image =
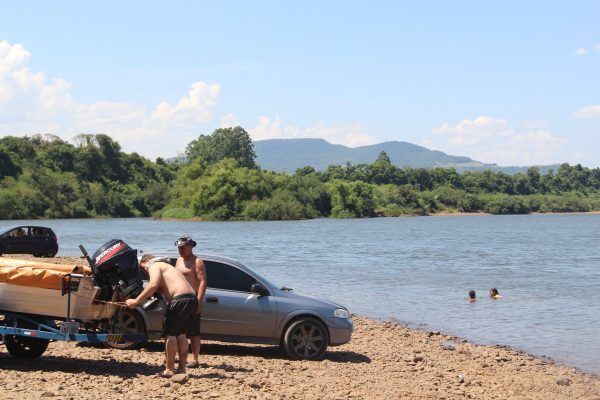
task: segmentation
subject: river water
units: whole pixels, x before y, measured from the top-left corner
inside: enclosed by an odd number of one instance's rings
[[[275,281],[298,291],[334,300],[350,308],[351,312],[369,317],[400,321],[431,330],[442,330],[479,343],[508,345],[595,373],[600,373],[600,287],[600,215],[557,215],[482,216],[447,216],[337,220],[333,219],[275,222],[226,222],[158,221],[150,219],[54,220],[29,222],[52,227],[59,237],[59,255],[79,255],[78,244],[83,243],[91,254],[104,242],[113,238],[121,238],[133,247],[149,252],[177,252],[173,242],[182,234],[191,234],[199,244],[200,251],[225,255],[239,260]],[[497,287],[504,298],[496,301],[486,298],[489,287]],[[477,290],[478,301],[470,304],[466,299],[469,289]],[[20,224],[28,221],[0,221],[0,226]]]

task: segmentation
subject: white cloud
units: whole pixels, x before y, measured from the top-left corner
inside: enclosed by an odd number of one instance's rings
[[[239,125],[238,116],[233,113],[226,113],[221,119],[221,128],[225,128],[234,127]]]
[[[589,50],[586,48],[577,48],[573,53],[574,55],[579,56],[585,55],[588,54]]]
[[[204,82],[195,82],[186,96],[180,99],[176,105],[172,106],[167,102],[162,102],[156,106],[152,114],[152,118],[157,121],[161,121],[167,123],[195,123],[200,124],[210,122],[213,118],[212,110],[216,105],[216,100],[221,87],[217,84],[210,85]]]
[[[532,121],[525,121],[524,124],[523,124],[526,129],[540,129],[545,127],[546,126],[546,122],[542,120],[536,120]]]
[[[321,122],[310,128],[304,128],[290,125],[282,126],[280,117],[260,116],[256,127],[249,129],[249,133],[253,140],[277,139],[292,138],[322,138],[331,143],[338,144],[342,144],[350,147],[354,147],[376,143],[376,139],[371,135],[365,131],[363,127],[359,125],[340,125],[328,126]]]
[[[0,41],[0,135],[31,135],[39,133],[52,133],[68,141],[80,133],[105,133],[117,140],[126,151],[135,151],[149,157],[168,156],[181,152],[189,142],[218,123],[223,127],[238,126],[238,117],[232,113],[221,115],[217,112],[217,100],[221,89],[219,84],[210,84],[201,81],[193,83],[186,94],[174,102],[163,101],[151,107],[128,102],[99,101],[91,103],[81,103],[72,98],[70,83],[61,79],[48,79],[42,72],[32,72],[28,65],[31,55],[20,43],[12,45],[5,41]],[[248,131],[254,139],[316,137],[325,139],[333,143],[355,146],[375,143],[375,138],[369,134],[359,125],[346,125],[328,126],[321,122],[312,127],[304,128],[292,125],[282,125],[279,117],[260,116],[256,127]]]
[[[600,51],[600,43],[599,43],[594,46],[594,51]]]
[[[473,120],[465,119],[455,126],[450,128],[449,124],[444,124],[438,128],[433,130],[435,133],[451,135],[448,144],[451,146],[472,145],[487,141],[492,138],[499,136],[508,136],[511,132],[507,127],[507,121],[487,116],[479,116]]]
[[[428,139],[422,139],[420,142],[421,145],[431,150],[437,150],[436,146],[432,140]]]
[[[200,81],[192,84],[187,94],[172,104],[164,100],[151,109],[144,106],[128,102],[97,101],[89,104],[76,102],[70,93],[70,83],[61,79],[48,80],[43,73],[31,71],[28,65],[31,54],[20,44],[11,45],[6,41],[0,41],[0,135],[30,135],[49,132],[68,140],[80,133],[106,133],[120,142],[126,150],[139,152],[150,157],[167,156],[181,152],[190,141],[198,136],[200,130],[215,119],[215,111],[220,88],[219,84],[210,84]],[[229,114],[222,118],[230,121],[233,117]]]
[[[491,163],[497,163],[501,165],[529,165],[554,163],[566,141],[543,129],[532,130],[521,133],[511,128],[506,120],[487,116],[480,116],[472,120],[465,119],[453,127],[446,123],[432,132],[448,137],[446,144],[452,154],[465,155],[482,162]]]
[[[593,105],[585,107],[584,107],[579,110],[575,113],[575,116],[579,118],[600,118],[600,105]]]

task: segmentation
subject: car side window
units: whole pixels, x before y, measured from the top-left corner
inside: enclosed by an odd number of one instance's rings
[[[49,236],[48,232],[49,231],[45,228],[34,227],[33,229],[32,227],[32,236]]]
[[[28,228],[18,228],[11,231],[6,235],[13,238],[23,238],[27,237],[28,233],[27,234]]]
[[[257,283],[256,279],[237,268],[226,264],[210,261],[204,261],[207,277],[207,286],[210,288],[236,291],[249,292],[252,285]]]

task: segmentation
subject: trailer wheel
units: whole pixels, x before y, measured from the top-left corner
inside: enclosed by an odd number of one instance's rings
[[[5,335],[5,346],[12,357],[24,359],[34,359],[40,357],[46,350],[49,344],[49,340],[21,336]]]

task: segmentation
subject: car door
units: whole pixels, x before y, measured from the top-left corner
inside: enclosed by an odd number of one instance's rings
[[[40,227],[31,227],[29,231],[30,232],[29,239],[27,245],[27,253],[44,253],[46,250],[46,244],[48,236],[47,235],[47,229]]]
[[[277,305],[275,297],[271,295],[260,296],[250,291],[251,284],[259,283],[257,279],[235,266],[216,261],[204,261],[207,275],[207,289],[203,303],[201,333],[208,334],[253,337],[273,337],[277,321]]]
[[[10,252],[16,254],[25,254],[29,252],[29,245],[30,231],[29,227],[22,227],[14,231],[14,235],[11,234],[10,241]]]
[[[14,230],[9,231],[2,235],[2,240],[3,252],[8,254],[15,253],[15,248],[17,241],[17,239],[16,235],[18,230],[14,228]]]

